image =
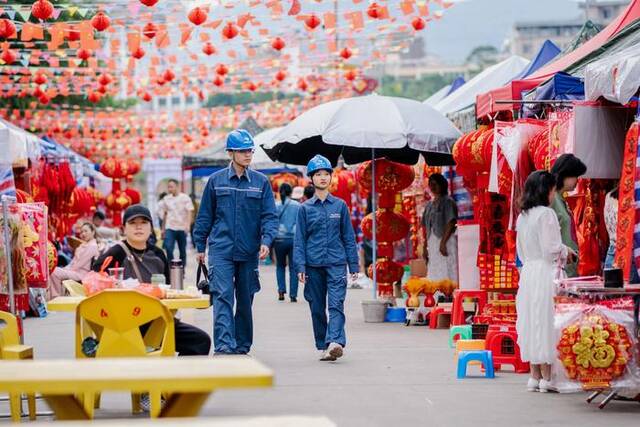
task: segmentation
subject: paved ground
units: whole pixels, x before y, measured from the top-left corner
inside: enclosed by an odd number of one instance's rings
[[[456,380],[451,350],[447,346],[447,331],[416,326],[406,327],[402,324],[364,324],[360,302],[370,297],[370,290],[349,290],[346,304],[348,345],[345,357],[337,363],[319,363],[313,343],[307,302],[293,304],[276,302],[275,272],[273,267],[262,267],[262,291],[257,296],[255,304],[255,341],[252,355],[275,370],[277,383],[273,389],[256,391],[247,390],[221,391],[211,398],[203,412],[203,416],[325,415],[341,426],[527,426],[531,425],[584,426],[637,426],[640,419],[640,403],[612,402],[603,412],[585,403],[583,395],[548,395],[525,392],[526,376],[500,372],[495,380],[477,379]],[[28,319],[26,323],[26,342],[35,346],[37,358],[60,358],[73,356],[73,315],[69,313],[51,313],[46,319]],[[103,408],[98,416],[128,416],[129,396],[121,394],[103,396]],[[211,332],[211,310],[183,311],[182,320],[194,323]],[[0,412],[7,412],[6,403],[0,403]],[[187,280],[192,280],[190,270]]]

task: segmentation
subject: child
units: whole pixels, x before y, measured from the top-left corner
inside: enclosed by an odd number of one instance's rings
[[[294,242],[294,262],[300,283],[305,283],[304,296],[310,305],[316,348],[321,351],[321,361],[334,361],[342,356],[346,340],[344,328],[345,323],[344,306],[347,284],[347,264],[353,279],[357,278],[359,266],[355,237],[348,208],[344,201],[329,194],[328,189],[331,183],[333,169],[328,159],[318,154],[308,162],[307,171],[315,189],[315,195],[303,204],[298,212]],[[329,318],[327,322],[327,301]]]

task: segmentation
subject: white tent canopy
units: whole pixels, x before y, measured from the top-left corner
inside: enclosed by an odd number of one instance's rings
[[[0,163],[7,163],[11,164],[20,163],[26,163],[28,158],[36,158],[40,153],[40,147],[39,138],[35,135],[28,132],[5,121],[0,119],[0,153]]]
[[[603,58],[588,65],[585,70],[585,96],[586,100],[596,100],[601,96],[613,102],[624,104],[628,103],[638,90],[640,86],[640,45],[633,45],[615,54]]]
[[[450,84],[445,86],[436,92],[424,101],[423,102],[428,105],[432,107],[433,107],[446,97],[451,87],[451,85]]]
[[[503,86],[508,83],[520,74],[528,65],[530,61],[520,56],[514,55],[497,64],[486,69],[467,82],[457,90],[437,103],[434,108],[444,114],[451,114],[469,107],[475,104],[477,95],[484,93],[496,88]]]

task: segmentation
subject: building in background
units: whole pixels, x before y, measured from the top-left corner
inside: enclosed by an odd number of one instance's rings
[[[580,31],[585,22],[590,20],[602,29],[623,12],[630,0],[606,0],[600,1],[592,0],[580,1],[579,7],[584,12],[573,20],[516,22],[513,29],[512,35],[508,42],[510,53],[528,58],[532,58],[543,43],[547,39],[552,41],[563,50],[569,45]]]

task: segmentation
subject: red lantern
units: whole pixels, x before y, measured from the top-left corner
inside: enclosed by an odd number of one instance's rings
[[[347,60],[352,56],[352,52],[347,46],[340,51],[340,55],[343,59]]]
[[[35,87],[37,88],[34,90],[32,95],[37,98],[39,98],[45,95],[44,91],[39,87]]]
[[[281,70],[276,73],[275,78],[277,81],[281,82],[285,80],[287,75],[285,74],[287,73],[282,70]]]
[[[139,204],[141,201],[141,194],[136,188],[127,187],[124,192],[131,200],[131,204]]]
[[[143,101],[148,102],[150,102],[152,99],[152,97],[150,93],[148,92],[144,92],[141,97]]]
[[[310,14],[312,15],[307,16],[304,21],[306,26],[309,30],[313,30],[321,24],[321,20],[314,14]]]
[[[159,0],[140,0],[140,2],[144,5],[148,7],[151,7],[155,5]]]
[[[232,39],[236,37],[239,33],[237,26],[233,23],[229,22],[223,27],[222,31],[222,35],[227,39]]]
[[[107,93],[108,89],[106,86],[102,86],[102,85],[98,87],[97,92],[103,95]]]
[[[382,10],[381,6],[374,2],[370,4],[367,10],[367,15],[373,19],[378,19],[382,17]]]
[[[403,190],[411,185],[415,177],[415,172],[411,166],[394,162],[384,159],[376,159],[376,191],[380,193],[390,192],[394,194]],[[358,181],[363,188],[370,191],[372,187],[371,174],[371,160],[360,165],[357,170],[357,175]]]
[[[224,79],[220,76],[216,76],[213,81],[214,85],[218,87],[219,87],[223,86],[224,82]]]
[[[152,39],[155,37],[158,30],[158,27],[152,22],[148,22],[143,28],[143,33],[147,38]]]
[[[175,78],[175,74],[169,69],[167,69],[163,74],[163,78],[166,82],[170,82]]]
[[[227,67],[223,64],[218,64],[215,70],[217,74],[221,76],[225,76],[229,71]]]
[[[120,191],[116,191],[109,194],[105,200],[106,205],[111,211],[119,212],[125,209],[132,204],[131,198],[124,192]],[[114,217],[114,224],[116,222]]]
[[[250,81],[246,83],[246,89],[252,92],[256,91],[258,87],[257,86],[254,82]]]
[[[44,74],[40,73],[37,73],[34,78],[34,83],[38,85],[41,85],[46,83],[47,82],[47,78]]]
[[[79,48],[77,52],[77,57],[82,60],[87,60],[91,57],[92,53],[90,50],[82,48]]]
[[[101,94],[95,90],[88,95],[88,100],[92,103],[98,103],[101,99]]]
[[[128,159],[127,162],[127,171],[128,177],[132,177],[141,171],[141,167],[140,163],[136,160],[132,159]]]
[[[66,37],[68,41],[79,41],[80,39],[80,32],[76,26],[74,25],[69,25],[68,30],[67,37]]]
[[[54,8],[52,4],[47,0],[36,0],[33,4],[31,10],[31,14],[36,18],[43,21],[48,19],[53,16]]]
[[[0,19],[0,38],[2,39],[6,39],[10,38],[16,34],[16,28],[12,21],[7,19]]]
[[[207,19],[207,14],[206,10],[200,7],[195,7],[190,11],[188,15],[188,19],[195,25],[198,26],[204,23]]]
[[[113,80],[110,74],[106,73],[101,75],[100,76],[98,79],[98,83],[103,86],[105,86],[109,85],[112,81]]]
[[[306,81],[302,78],[301,77],[298,81],[297,86],[301,91],[306,91],[308,87],[308,85]]]
[[[47,105],[50,102],[50,98],[45,94],[43,94],[38,98],[39,102],[43,105]]]
[[[425,28],[426,25],[424,20],[420,17],[417,17],[413,19],[411,23],[414,29],[414,30],[419,31]]]
[[[353,70],[349,70],[347,71],[346,71],[344,76],[346,80],[351,81],[355,80],[357,76],[357,73]]]
[[[145,51],[139,46],[131,53],[132,57],[136,59],[140,59],[145,56]]]
[[[390,284],[395,283],[401,280],[404,273],[403,267],[399,264],[387,258],[379,259],[375,264],[376,270],[376,276],[377,280],[381,283]],[[369,266],[368,272],[370,277],[373,277],[373,264]]]
[[[271,43],[272,48],[278,51],[282,50],[285,46],[286,45],[283,39],[279,37],[274,38]]]
[[[129,173],[129,169],[128,164],[124,161],[120,159],[114,157],[110,157],[102,163],[100,167],[100,171],[106,176],[115,180],[127,177]]]
[[[410,230],[410,225],[405,217],[390,210],[386,209],[378,209],[376,215],[376,240],[380,242],[394,242],[402,239],[406,237]],[[371,213],[364,217],[361,223],[361,227],[363,234],[366,238],[371,240],[373,236],[372,230],[373,214]]]
[[[216,49],[212,43],[208,42],[203,46],[202,52],[209,56],[216,53]]]
[[[100,11],[91,19],[91,25],[99,32],[101,32],[107,29],[110,25],[110,19],[104,12]]]

